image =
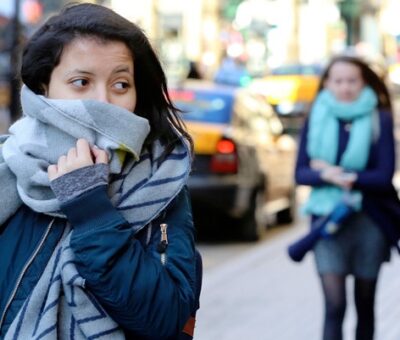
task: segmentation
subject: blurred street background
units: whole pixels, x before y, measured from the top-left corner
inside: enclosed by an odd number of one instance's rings
[[[320,340],[323,315],[323,301],[311,253],[299,264],[290,261],[286,251],[289,244],[307,232],[309,222],[298,213],[308,189],[294,185],[293,174],[299,132],[317,91],[320,73],[328,59],[339,52],[363,57],[385,81],[392,95],[399,170],[400,162],[400,0],[97,0],[91,2],[108,6],[143,28],[161,59],[167,75],[171,100],[184,112],[182,116],[194,140],[195,158],[193,173],[188,184],[192,199],[198,246],[204,260],[204,281],[195,339],[204,340]],[[10,125],[20,117],[19,89],[21,84],[16,77],[24,41],[50,16],[70,2],[65,0],[0,0],[0,133],[6,133]],[[392,253],[392,261],[384,266],[378,285],[376,340],[400,340],[400,254]],[[350,298],[345,321],[345,340],[352,340],[355,324],[354,305]],[[396,188],[400,189],[400,176],[397,172],[395,179]],[[353,288],[349,279],[349,292]]]

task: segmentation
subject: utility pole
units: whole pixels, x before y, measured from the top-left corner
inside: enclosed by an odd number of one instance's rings
[[[14,0],[14,15],[12,23],[12,27],[11,31],[12,35],[11,43],[10,64],[9,85],[10,83],[10,98],[9,107],[10,119],[11,123],[15,121],[19,118],[20,114],[20,105],[19,96],[20,84],[19,80],[17,76],[19,72],[19,53],[21,32],[20,17],[20,0]]]

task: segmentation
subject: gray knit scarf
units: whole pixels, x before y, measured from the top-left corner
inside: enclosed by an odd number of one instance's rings
[[[53,100],[35,94],[24,85],[21,94],[23,117],[10,127],[10,135],[3,138],[0,156],[0,178],[2,182],[0,189],[2,200],[0,207],[0,224],[14,214],[22,202],[35,211],[49,215],[64,217],[59,208],[59,203],[51,189],[47,174],[47,165],[57,163],[58,158],[75,145],[78,138],[86,138],[89,143],[107,151],[110,158],[110,175],[109,195],[112,202],[136,232],[140,230],[159,214],[168,205],[184,186],[190,171],[190,154],[187,143],[180,137],[181,142],[159,163],[159,158],[165,150],[159,142],[155,142],[149,150],[142,145],[149,131],[148,121],[122,108],[92,100]],[[4,339],[12,339],[124,339],[123,333],[116,323],[108,316],[93,296],[85,289],[84,280],[78,273],[74,264],[74,255],[69,246],[70,232],[66,232],[56,248],[42,276],[10,327]]]

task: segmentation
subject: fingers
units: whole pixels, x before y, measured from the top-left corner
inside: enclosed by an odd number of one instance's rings
[[[328,182],[344,189],[351,189],[355,182],[357,178],[356,174],[342,172],[340,173],[326,173],[322,172],[321,174],[321,178],[327,182]]]
[[[345,172],[339,175],[337,180],[339,184],[339,186],[345,189],[349,189],[348,190],[352,188],[357,178],[357,175],[354,173],[347,173]]]
[[[68,166],[67,161],[68,163],[67,159],[67,156],[63,155],[59,158],[57,166],[58,166],[58,168],[59,172],[61,170],[67,169]]]
[[[70,158],[68,159],[72,158],[77,157],[77,149],[74,147],[70,149],[67,154],[67,158]]]
[[[76,147],[76,151],[77,157],[83,161],[88,161],[90,158],[90,161],[92,161],[90,145],[89,145],[88,141],[82,138],[81,138],[77,140]]]
[[[312,159],[310,163],[311,168],[315,169],[316,170],[322,170],[326,168],[331,166],[330,164],[325,161],[317,159]]]
[[[98,148],[98,147],[95,146],[91,148],[92,153],[95,159],[95,164],[99,164],[101,163],[108,164],[108,155],[106,151]]]
[[[101,163],[108,164],[108,157],[107,152],[103,150],[96,147],[91,147],[87,140],[81,138],[77,140],[76,147],[71,148],[67,153],[67,155],[62,155],[58,160],[57,164],[50,165],[47,170],[49,179],[51,181],[65,174],[73,171],[77,169],[92,165]]]
[[[57,178],[58,176],[57,177],[58,170],[57,165],[53,164],[54,165],[49,165],[47,171],[49,180],[51,181]]]
[[[310,161],[310,167],[315,170],[320,171],[320,175],[322,179],[326,182],[333,184],[344,189],[351,189],[353,185],[357,178],[357,174],[348,172],[342,167],[337,165],[332,165],[322,160],[315,159]]]

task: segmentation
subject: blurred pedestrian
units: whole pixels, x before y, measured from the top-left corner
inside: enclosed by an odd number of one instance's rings
[[[373,339],[374,329],[374,306],[376,287],[379,271],[383,262],[390,258],[390,245],[395,245],[398,240],[397,222],[392,214],[400,214],[400,205],[392,181],[395,168],[395,147],[393,133],[393,117],[389,93],[384,83],[365,62],[358,58],[346,55],[333,58],[322,75],[319,90],[308,118],[302,131],[295,174],[297,184],[312,186],[312,190],[304,208],[305,212],[311,215],[311,220],[329,214],[345,193],[357,194],[361,199],[354,214],[344,222],[340,229],[330,237],[320,239],[314,247],[314,252],[317,270],[321,281],[325,302],[325,318],[323,332],[323,340],[342,340],[342,328],[346,306],[346,289],[345,280],[348,275],[354,276],[354,297],[358,319],[355,339],[362,340]]]
[[[189,64],[189,68],[187,76],[187,79],[201,79],[203,78],[199,69],[198,63],[194,61],[190,61]]]
[[[164,72],[148,40],[140,28],[103,6],[85,3],[70,5],[43,24],[26,44],[22,60],[21,76],[24,84],[21,93],[23,117],[11,126],[9,136],[3,136],[0,157],[1,203],[0,210],[0,339],[188,339],[192,337],[201,277],[201,268],[194,241],[194,229],[186,183],[191,167],[191,141],[168,95]]]

